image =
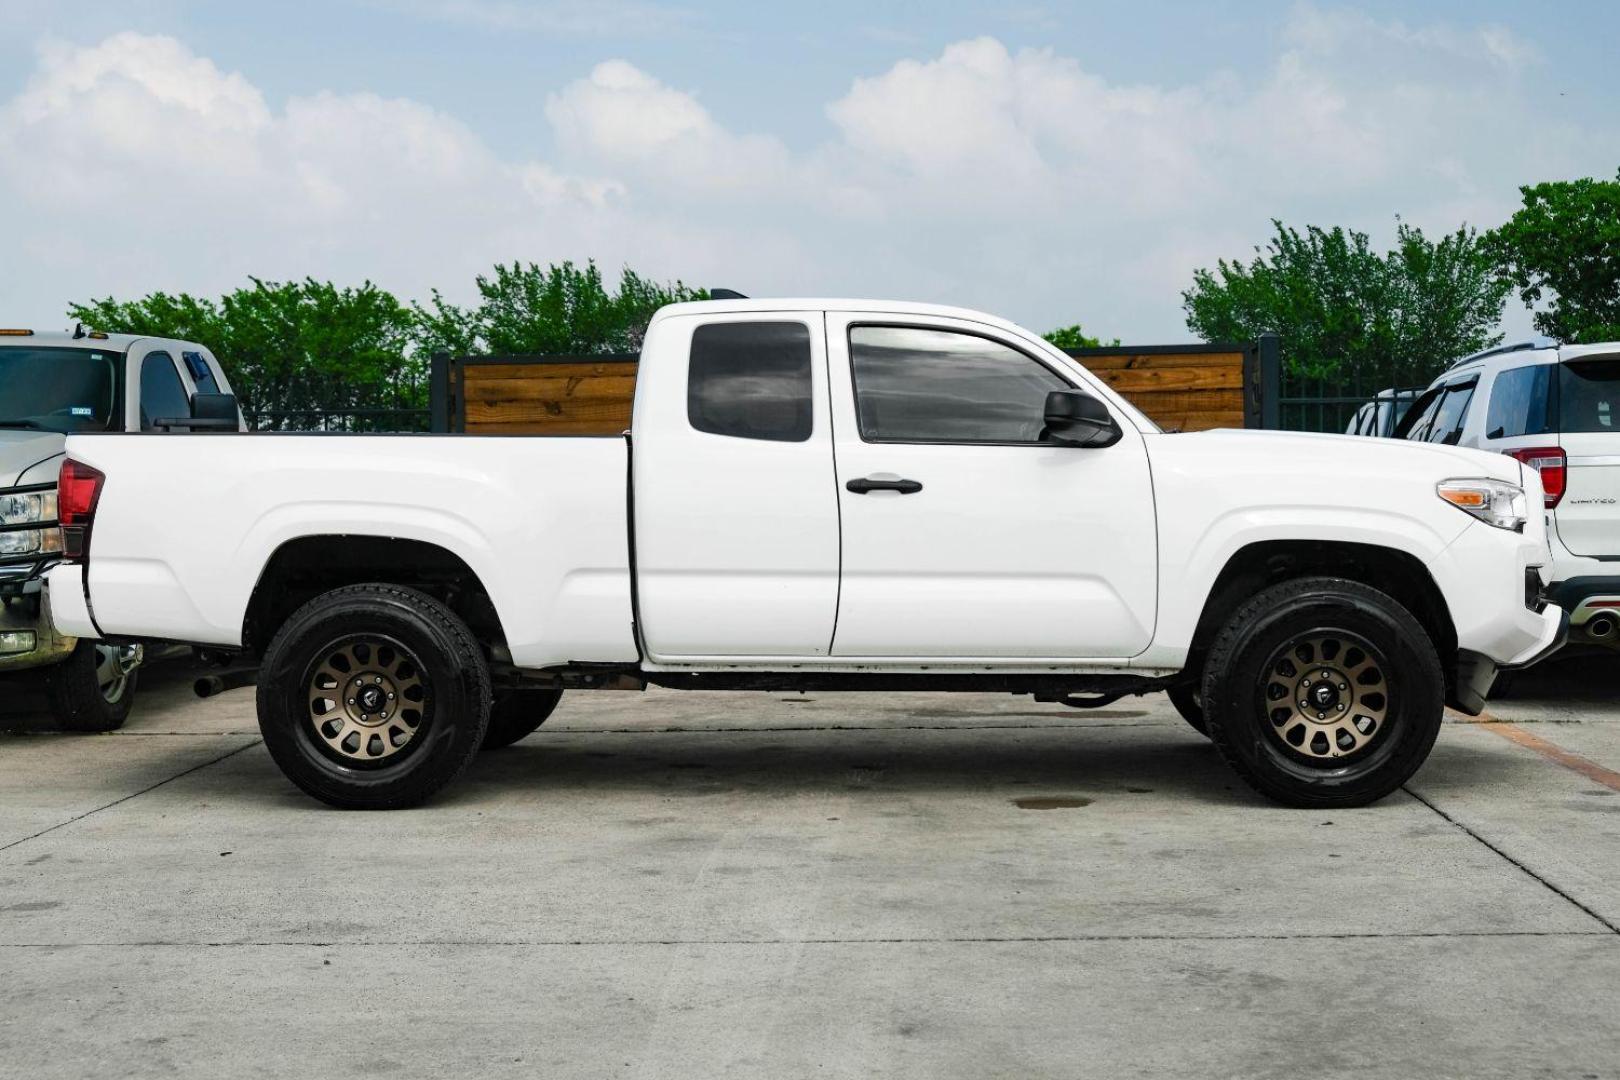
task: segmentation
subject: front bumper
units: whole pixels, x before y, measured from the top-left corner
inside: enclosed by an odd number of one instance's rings
[[[43,578],[32,573],[29,566],[27,575],[0,573],[0,635],[21,635],[32,642],[23,648],[0,652],[0,672],[12,672],[45,666],[62,661],[75,647],[77,639],[61,632],[52,620],[48,592]]]

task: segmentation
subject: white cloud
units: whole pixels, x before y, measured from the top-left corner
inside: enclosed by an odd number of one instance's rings
[[[1609,170],[1620,148],[1616,133],[1544,123],[1520,83],[1537,62],[1533,47],[1499,28],[1381,22],[1354,11],[1301,5],[1287,21],[1281,52],[1259,70],[1212,72],[1176,86],[1108,80],[1081,58],[976,37],[859,77],[825,109],[830,125],[821,140],[734,130],[695,93],[617,58],[548,94],[534,137],[556,145],[546,159],[502,156],[458,119],[421,102],[313,88],[275,105],[243,74],[224,71],[173,38],[122,34],[86,48],[45,45],[25,89],[0,106],[0,200],[16,208],[17,250],[0,277],[0,300],[38,314],[59,313],[69,299],[163,288],[214,292],[256,275],[370,278],[411,297],[437,285],[458,296],[495,260],[576,258],[764,294],[898,295],[987,307],[1042,327],[1079,320],[1095,331],[1139,341],[1183,338],[1178,295],[1196,268],[1265,240],[1271,218],[1392,231],[1395,213],[1428,229],[1492,223],[1511,209],[1521,181]],[[501,18],[502,4],[449,4],[465,18]]]
[[[692,12],[682,7],[632,0],[441,0],[370,0],[372,6],[436,21],[494,31],[594,36],[666,33],[692,24],[696,20]]]

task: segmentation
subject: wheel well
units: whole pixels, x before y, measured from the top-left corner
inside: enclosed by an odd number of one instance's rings
[[[461,558],[434,544],[407,539],[349,535],[299,537],[280,546],[268,561],[255,587],[244,618],[243,645],[251,653],[262,653],[277,630],[296,609],[320,594],[342,586],[374,582],[408,586],[432,595],[456,612],[491,653],[503,660],[507,654],[504,634],[485,586]]]
[[[1331,576],[1353,580],[1384,592],[1407,608],[1427,630],[1441,658],[1450,690],[1455,665],[1451,661],[1457,649],[1456,631],[1443,595],[1422,562],[1404,551],[1375,545],[1333,541],[1273,541],[1250,544],[1234,554],[1220,573],[1207,598],[1194,636],[1187,668],[1201,671],[1203,657],[1226,617],[1244,598],[1279,582],[1309,576]]]

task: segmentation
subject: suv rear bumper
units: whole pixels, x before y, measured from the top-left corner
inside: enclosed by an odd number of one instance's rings
[[[33,576],[18,580],[0,579],[0,635],[20,635],[21,646],[4,647],[5,638],[0,638],[0,672],[9,672],[41,667],[59,662],[71,653],[76,644],[76,638],[61,632],[53,622],[43,577]]]
[[[1620,575],[1592,575],[1574,577],[1548,585],[1546,591],[1548,600],[1570,612],[1571,642],[1620,648]]]

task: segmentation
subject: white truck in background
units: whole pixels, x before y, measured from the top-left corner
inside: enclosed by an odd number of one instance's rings
[[[973,311],[905,303],[834,300],[732,300],[670,305],[651,320],[640,359],[631,430],[622,436],[74,434],[62,470],[62,526],[70,554],[48,577],[54,613],[67,632],[108,641],[154,638],[237,651],[257,666],[259,721],[272,758],[302,790],[335,806],[389,808],[420,803],[453,779],[481,748],[508,744],[538,727],[566,689],[681,688],[1003,691],[1085,707],[1165,688],[1249,785],[1285,804],[1325,807],[1364,805],[1393,791],[1423,763],[1437,735],[1445,703],[1478,713],[1498,667],[1529,664],[1559,644],[1568,620],[1540,595],[1547,552],[1538,475],[1504,455],[1387,440],[1235,430],[1167,435],[1073,359],[1016,325]]]
[[[70,731],[107,731],[121,726],[132,707],[144,648],[137,642],[107,643],[78,638],[54,623],[44,591],[45,574],[64,556],[58,525],[58,477],[67,436],[82,432],[152,432],[209,427],[235,430],[243,426],[226,376],[212,353],[199,343],[80,330],[70,333],[39,333],[26,329],[0,329],[0,681],[0,688],[23,681],[43,682],[57,728]],[[189,466],[180,463],[168,482],[177,484]]]

